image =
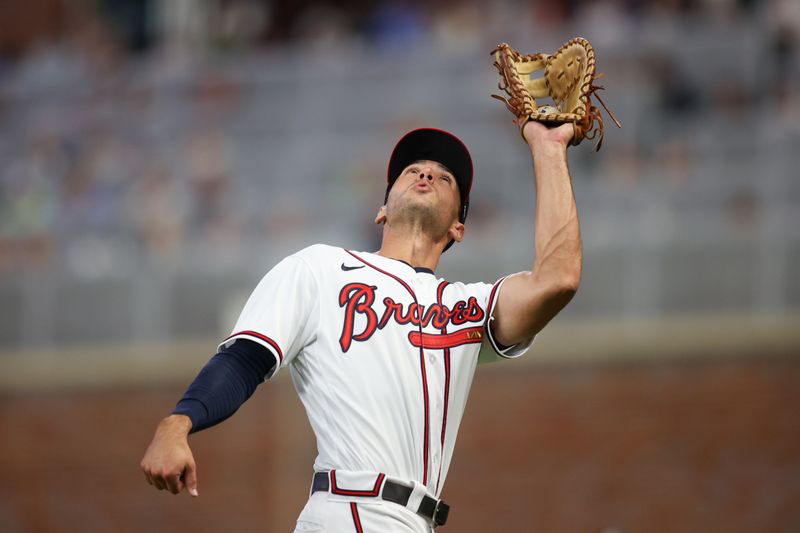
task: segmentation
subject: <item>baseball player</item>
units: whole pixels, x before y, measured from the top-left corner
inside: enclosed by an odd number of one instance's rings
[[[374,220],[384,228],[381,248],[376,252],[363,252],[316,244],[285,258],[263,277],[244,307],[234,328],[188,389],[171,415],[161,421],[141,463],[148,482],[160,490],[198,495],[196,467],[187,436],[230,417],[260,384],[287,366],[316,437],[318,450],[308,500],[299,517],[295,531],[364,532],[428,532],[447,521],[449,506],[440,499],[482,342],[488,342],[501,357],[514,358],[526,352],[535,336],[574,296],[581,274],[581,244],[578,220],[565,151],[574,131],[571,123],[550,129],[531,120],[521,131],[532,152],[536,187],[535,256],[531,270],[510,275],[492,283],[453,283],[434,274],[442,252],[463,239],[474,167],[466,146],[452,134],[437,129],[417,129],[403,136],[389,158],[387,195]]]

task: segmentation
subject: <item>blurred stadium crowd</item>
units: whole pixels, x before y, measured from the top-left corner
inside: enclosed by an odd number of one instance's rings
[[[476,179],[466,242],[445,255],[442,269],[449,278],[487,279],[527,267],[531,251],[532,190],[528,157],[505,110],[488,96],[497,85],[489,53],[502,40],[526,52],[552,50],[572,36],[585,36],[595,45],[607,92],[602,96],[624,125],[617,131],[608,119],[604,147],[598,154],[584,144],[570,155],[586,245],[586,279],[570,314],[596,316],[698,312],[779,312],[800,308],[800,180],[800,4],[794,0],[415,1],[119,0],[32,0],[4,4],[0,25],[0,345],[143,339],[219,333],[224,310],[282,255],[317,241],[358,249],[375,249],[380,234],[370,222],[382,198],[385,164],[395,139],[408,128],[426,124],[447,128],[459,134],[474,152]]]

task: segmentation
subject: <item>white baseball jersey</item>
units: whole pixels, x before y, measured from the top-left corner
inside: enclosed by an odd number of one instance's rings
[[[287,365],[316,437],[318,452],[314,467],[316,471],[374,472],[423,484],[429,493],[438,497],[446,477],[482,342],[486,337],[502,357],[516,357],[528,350],[531,340],[502,351],[492,338],[488,325],[503,279],[495,283],[451,283],[426,270],[371,253],[353,251],[316,244],[284,259],[265,275],[248,300],[233,331],[223,345],[241,337],[256,341],[270,349],[279,360],[275,372]]]

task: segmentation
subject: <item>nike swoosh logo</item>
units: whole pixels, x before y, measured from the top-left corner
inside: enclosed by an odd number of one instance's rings
[[[341,270],[345,271],[349,271],[357,269],[364,268],[365,265],[352,266],[348,266],[343,263],[341,265]]]

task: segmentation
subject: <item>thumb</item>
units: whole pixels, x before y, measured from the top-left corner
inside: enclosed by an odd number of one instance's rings
[[[190,463],[186,468],[184,475],[184,479],[185,485],[188,491],[194,498],[198,496],[197,484],[198,486],[197,479],[196,466],[194,463]]]

